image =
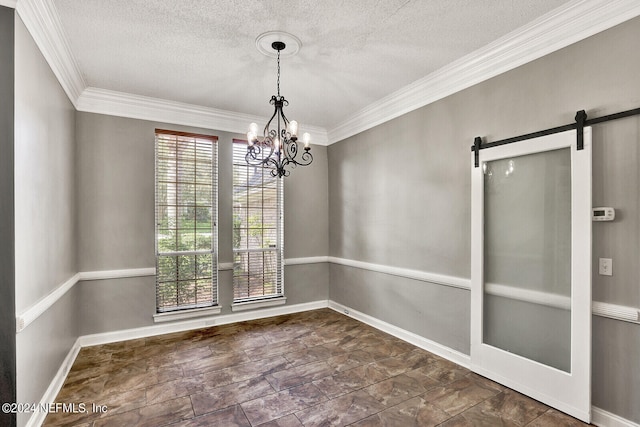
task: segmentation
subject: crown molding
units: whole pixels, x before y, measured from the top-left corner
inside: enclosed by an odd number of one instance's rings
[[[16,6],[17,12],[42,53],[72,104],[77,107],[77,100],[86,86],[79,68],[74,58],[62,26],[57,10],[51,0],[20,0]]]
[[[328,131],[323,128],[304,125],[315,145],[329,145],[359,133],[541,57],[640,15],[640,3],[636,0],[574,0],[562,6],[486,46],[412,83],[368,106]],[[16,4],[16,9],[76,109],[81,111],[213,129],[244,134],[249,122],[265,122],[267,118],[166,100],[95,88],[87,86],[72,53],[52,0],[0,0],[4,4]]]
[[[574,0],[491,43],[369,105],[332,129],[328,131],[329,144],[337,142],[436,101],[577,42],[640,15],[640,3],[636,0],[614,0],[604,2],[600,0]]]
[[[90,87],[84,90],[77,101],[77,110],[87,112],[117,116],[191,126],[243,134],[247,131],[250,122],[266,122],[268,118],[173,101]],[[325,129],[306,125],[301,125],[311,134],[313,143],[317,145],[327,145],[327,133]]]

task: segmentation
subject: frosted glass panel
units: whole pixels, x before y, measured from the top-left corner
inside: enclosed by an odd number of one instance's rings
[[[487,344],[565,371],[570,372],[571,292],[571,157],[570,148],[562,149],[483,163],[484,179],[484,302],[483,342]]]

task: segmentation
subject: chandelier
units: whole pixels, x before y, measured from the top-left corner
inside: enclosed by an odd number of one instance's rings
[[[278,40],[271,43],[271,48],[277,52],[277,95],[272,96],[269,103],[274,106],[274,112],[264,128],[262,137],[258,136],[258,124],[251,123],[247,134],[248,148],[245,156],[246,162],[250,165],[269,169],[272,176],[281,178],[290,174],[288,167],[307,166],[314,160],[310,152],[310,133],[303,133],[302,138],[303,149],[300,151],[298,135],[298,123],[294,120],[289,121],[283,111],[283,107],[288,106],[288,102],[280,93],[280,53],[287,45],[283,42]]]

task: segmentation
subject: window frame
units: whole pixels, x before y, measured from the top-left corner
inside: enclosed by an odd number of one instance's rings
[[[219,298],[218,243],[218,136],[176,131],[156,128],[154,135],[154,219],[155,261],[156,265],[155,286],[156,308],[153,321],[159,322],[220,313]],[[181,184],[194,185],[193,205],[180,205],[180,181],[176,178],[175,185],[175,209],[186,208],[194,208],[194,221],[192,226],[182,229],[177,223],[175,229],[177,240],[180,230],[194,231],[193,250],[186,250],[164,251],[160,249],[159,240],[161,220],[159,216],[161,206],[170,207],[169,203],[161,204],[159,199],[160,187],[159,164],[162,138],[173,139],[175,145],[176,159],[175,169],[177,178],[180,167],[180,160],[178,156],[178,144],[191,144],[194,156],[193,160],[182,164],[193,165],[194,174],[192,181],[186,180]],[[176,304],[172,306],[166,306],[161,303],[160,290],[161,284],[159,280],[160,272],[159,261],[161,257],[176,257],[175,266]],[[178,288],[180,280],[180,274],[178,256],[194,256],[194,261],[192,280],[194,284],[195,301],[191,304],[181,304],[178,299],[179,295]],[[207,254],[211,257],[210,268],[210,277],[205,277],[210,283],[211,296],[206,298],[205,302],[199,302],[197,298],[198,286],[197,256]],[[211,156],[211,184],[206,184],[198,181],[196,173],[199,164],[198,157],[198,144],[208,144],[212,145],[206,154]],[[205,229],[198,227],[197,211],[202,208],[207,208],[210,212],[211,247],[206,249],[198,249],[198,232]],[[210,200],[208,205],[200,205],[197,200],[196,185],[210,185]],[[161,283],[170,283],[169,280]]]
[[[286,302],[284,281],[284,183],[281,178],[273,177],[276,191],[276,202],[275,206],[276,216],[276,248],[237,248],[232,242],[233,257],[232,286],[233,290],[232,305],[232,311],[238,311],[284,304]],[[276,261],[275,266],[276,284],[275,293],[244,297],[245,298],[236,298],[237,291],[236,254],[241,253],[253,254],[275,252]],[[232,204],[232,234],[238,230],[235,224],[236,210],[235,202],[237,167],[261,169],[262,168],[247,164],[244,157],[248,144],[246,140],[240,139],[233,139],[232,168],[233,177],[232,188],[233,199]],[[269,168],[263,168],[263,177],[271,177]],[[239,146],[243,146],[242,155],[236,155]],[[268,188],[261,185],[246,188]],[[250,293],[251,285],[247,284],[247,293]],[[263,204],[261,208],[261,213],[265,209]],[[248,229],[248,225],[239,229]],[[247,212],[250,207],[246,206]],[[263,192],[261,197],[265,197]]]

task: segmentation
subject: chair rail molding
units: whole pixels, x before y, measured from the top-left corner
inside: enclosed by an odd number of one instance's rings
[[[77,273],[59,285],[50,293],[16,315],[16,333],[21,332],[65,295],[76,283],[112,279],[120,279],[136,277],[147,277],[155,275],[155,267],[125,269],[82,272]],[[412,269],[396,267],[330,256],[314,256],[316,257],[285,258],[285,266],[291,266],[324,263],[328,263],[415,280],[419,280],[437,285],[469,290],[471,285],[469,279]],[[487,284],[487,292],[494,295],[536,304],[540,304],[561,309],[568,309],[568,297],[549,293],[529,291],[506,285]],[[640,324],[640,308],[624,306],[605,302],[592,301],[592,314],[599,316],[632,323]],[[229,271],[233,269],[233,263],[219,263],[219,271]]]
[[[71,289],[75,285],[81,281],[87,282],[112,279],[123,279],[127,278],[155,276],[156,272],[155,267],[148,267],[146,268],[137,268],[110,270],[104,270],[81,272],[75,274],[63,283],[59,285],[51,292],[26,309],[16,314],[16,334],[22,331],[51,307]],[[285,265],[298,265],[328,262],[328,257],[320,256],[319,257],[291,258],[285,259]],[[228,271],[233,270],[233,262],[218,263],[218,271]]]
[[[373,272],[387,274],[408,279],[418,280],[439,285],[469,290],[472,288],[470,279],[412,269],[395,267],[336,257],[328,257],[330,263],[338,265],[361,269]],[[486,290],[487,294],[560,309],[570,309],[570,297],[562,295],[523,289],[509,285],[486,283]],[[608,302],[592,301],[592,315],[611,318],[616,320],[640,324],[640,308],[617,305]]]
[[[22,331],[51,307],[61,298],[79,281],[80,273],[77,273],[57,287],[50,293],[33,304],[28,308],[16,315],[16,334]]]

